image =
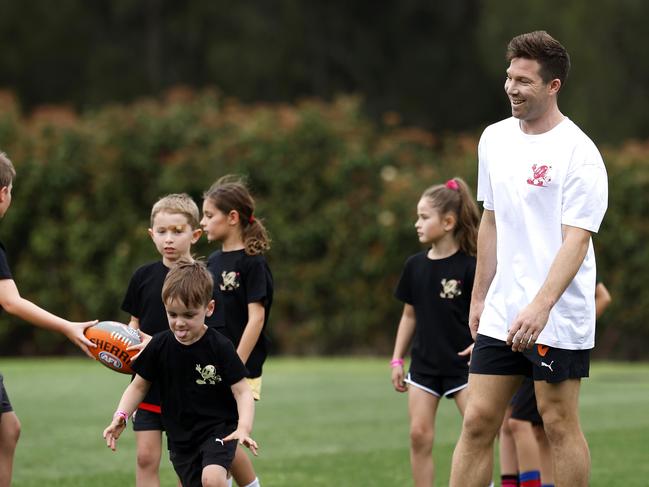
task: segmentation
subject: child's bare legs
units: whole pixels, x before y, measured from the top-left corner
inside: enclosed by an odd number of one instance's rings
[[[21,426],[17,416],[13,411],[0,414],[0,487],[10,487],[11,483],[14,454],[20,434]]]
[[[454,394],[452,397],[455,401],[457,407],[461,415],[464,416],[464,412],[466,407],[468,397],[468,393],[466,388],[464,388]]]
[[[227,487],[227,472],[225,468],[219,465],[208,465],[203,468],[201,481],[202,483],[202,487]]]
[[[436,413],[440,398],[417,387],[410,385],[408,390],[409,400],[410,430],[410,450],[411,468],[415,487],[429,487],[433,484],[434,474],[434,467],[432,455],[432,450],[434,438],[434,429]]]
[[[533,426],[531,422],[510,418],[509,425],[516,445],[517,459],[520,472],[540,471],[539,447],[534,433]]]
[[[501,428],[499,436],[500,465],[501,475],[514,475],[518,476],[518,468],[516,447],[512,433],[512,432],[509,426],[509,421],[511,414],[511,405],[507,409]]]
[[[538,445],[540,457],[541,475],[542,484],[554,484],[554,477],[552,467],[552,462],[550,446],[546,435],[542,425],[534,425],[534,431]]]
[[[253,482],[256,478],[256,474],[251,460],[244,450],[242,446],[238,445],[236,450],[234,459],[231,466],[231,472],[234,479],[239,486],[246,486]]]
[[[160,487],[159,470],[161,455],[162,432],[158,430],[150,430],[146,431],[135,431],[137,451],[136,482],[136,487]]]

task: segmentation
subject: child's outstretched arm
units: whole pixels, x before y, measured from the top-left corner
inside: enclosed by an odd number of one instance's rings
[[[248,314],[249,318],[244,330],[237,349],[237,353],[239,357],[244,364],[246,363],[260,336],[263,328],[265,317],[265,309],[262,302],[248,303]]]
[[[414,308],[412,305],[405,303],[401,319],[399,324],[391,363],[392,373],[392,383],[396,391],[401,392],[405,392],[407,388],[404,381],[404,363],[403,359],[411,342],[415,330],[416,320]]]
[[[43,328],[62,333],[85,353],[90,357],[94,358],[88,349],[97,346],[86,338],[83,332],[87,328],[97,323],[97,320],[85,322],[72,322],[59,317],[41,308],[28,300],[21,297],[13,279],[2,279],[0,282],[0,306],[9,313],[35,325]]]
[[[125,429],[127,418],[131,416],[137,407],[142,401],[150,388],[151,382],[145,380],[140,375],[136,375],[134,379],[129,385],[124,392],[112,420],[108,427],[103,432],[103,437],[106,441],[107,446],[114,451],[116,450],[116,443],[123,430]]]
[[[241,444],[249,448],[254,455],[257,455],[258,446],[256,442],[249,436],[251,432],[254,418],[254,400],[252,392],[246,380],[243,379],[231,386],[232,391],[237,404],[239,418],[237,428],[235,431],[223,439],[223,441],[236,440]]]

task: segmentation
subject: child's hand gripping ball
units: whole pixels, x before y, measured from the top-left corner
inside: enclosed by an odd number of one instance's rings
[[[105,366],[115,371],[126,374],[132,374],[131,361],[134,355],[138,354],[139,350],[135,350],[127,351],[126,349],[131,346],[141,344],[141,339],[138,331],[121,323],[110,321],[102,321],[93,326],[87,328],[84,333],[89,340],[98,346],[89,349],[94,357]]]

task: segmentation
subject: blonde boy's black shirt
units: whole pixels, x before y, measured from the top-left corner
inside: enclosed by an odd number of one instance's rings
[[[273,299],[273,278],[265,257],[261,255],[247,255],[243,249],[229,252],[217,251],[209,256],[207,266],[214,278],[214,286],[213,297],[215,301],[215,310],[212,316],[205,321],[209,326],[214,327],[231,340],[237,348],[248,321],[248,304],[258,302],[264,306],[265,316],[262,332],[245,365],[249,371],[248,377],[254,378],[262,375],[262,368],[267,356],[268,340],[266,333],[266,327],[269,317]]]
[[[163,284],[169,270],[161,261],[156,261],[141,266],[135,271],[129,283],[121,308],[126,312],[138,319],[140,330],[152,336],[169,330],[169,323],[161,296]],[[144,409],[157,412],[157,408],[160,404],[158,387],[153,385],[140,406]]]
[[[150,336],[169,329],[168,319],[161,295],[164,282],[169,270],[161,261],[157,261],[143,265],[136,270],[130,280],[121,308],[126,312],[139,319],[139,328]]]
[[[237,405],[230,387],[245,377],[247,372],[230,341],[214,329],[208,328],[203,337],[191,345],[182,345],[169,330],[154,336],[147,346],[132,366],[136,373],[146,380],[158,385],[160,392],[163,424],[167,433],[170,451],[187,452],[196,448],[211,435],[225,436],[235,430],[238,420]]]

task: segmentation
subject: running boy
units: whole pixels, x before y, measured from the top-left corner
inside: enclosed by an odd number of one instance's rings
[[[273,299],[273,278],[263,253],[270,249],[270,242],[264,224],[254,215],[255,203],[246,186],[234,176],[223,176],[204,194],[202,226],[209,242],[220,242],[222,248],[209,255],[208,266],[216,283],[214,291],[216,306],[214,315],[208,324],[213,325],[233,342],[240,358],[248,369],[247,379],[256,401],[260,399],[262,368],[267,356],[267,339],[264,333]],[[261,487],[249,457],[239,448],[232,466],[232,472],[237,484],[243,487]]]
[[[71,322],[50,313],[24,298],[20,295],[11,273],[4,247],[0,242],[0,307],[9,313],[37,326],[62,333],[71,341],[81,348],[91,358],[88,348],[96,346],[84,336],[83,331],[88,327],[96,323],[96,321],[81,323]],[[19,420],[14,412],[5,388],[3,384],[3,378],[0,373],[0,487],[10,487],[11,481],[14,455],[21,428]],[[5,153],[0,152],[0,218],[4,217],[11,204],[13,183],[16,173],[12,163]]]
[[[128,418],[142,401],[154,382],[159,385],[163,421],[167,432],[171,461],[184,487],[223,487],[227,485],[227,473],[235,453],[237,440],[256,454],[257,444],[250,436],[254,414],[254,400],[250,388],[245,380],[246,370],[229,340],[205,324],[205,318],[214,311],[213,278],[202,262],[180,261],[170,270],[163,285],[162,295],[170,330],[155,335],[133,364],[136,376],[124,392],[111,423],[103,432],[107,445],[114,450]]]
[[[454,178],[441,185],[433,186],[424,192],[417,206],[417,220],[415,224],[420,243],[431,245],[428,249],[410,257],[407,261],[395,293],[396,297],[405,303],[397,334],[392,361],[392,382],[396,391],[409,393],[411,468],[415,486],[432,486],[434,477],[432,452],[436,411],[441,397],[453,398],[462,415],[466,404],[468,373],[468,357],[473,342],[468,325],[469,304],[476,263],[475,259],[479,212],[465,182],[459,178]],[[410,371],[404,380],[403,359],[412,340],[412,346]]]
[[[131,279],[121,308],[132,316],[128,325],[150,336],[168,330],[168,322],[164,305],[161,296],[164,281],[169,270],[181,259],[191,260],[191,246],[198,241],[202,232],[199,225],[199,210],[195,202],[186,194],[170,194],[157,201],[152,208],[150,221],[151,227],[148,231],[162,259],[142,266],[137,269]],[[136,487],[160,487],[159,470],[162,451],[162,421],[158,386],[154,384],[138,408],[133,420],[133,428],[135,432],[137,453],[136,470]]]

